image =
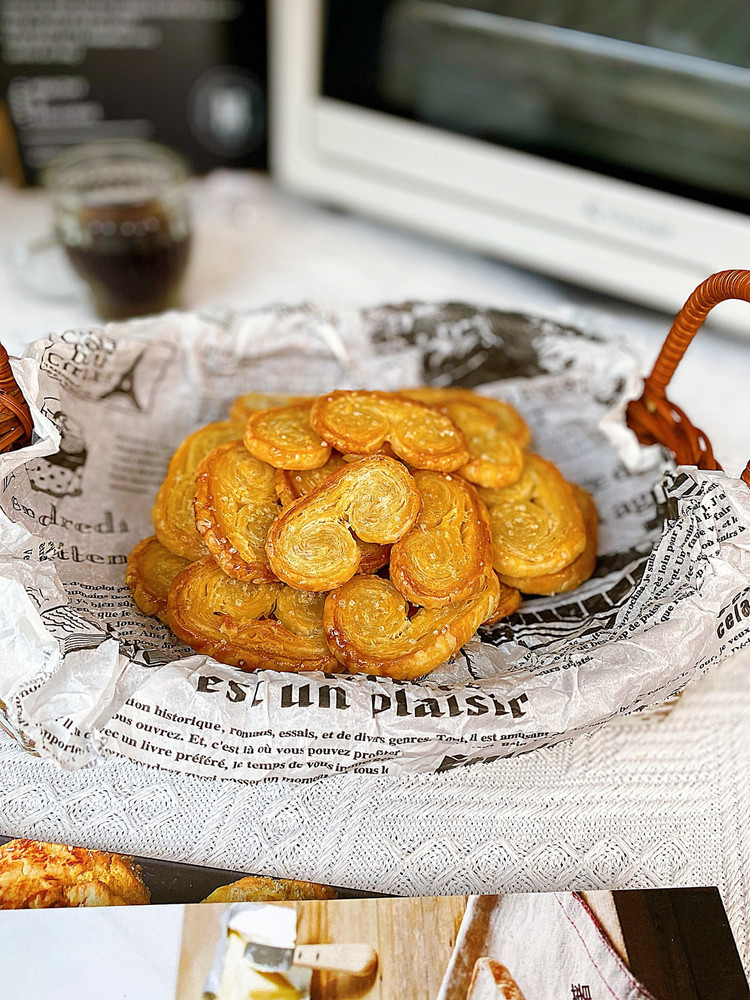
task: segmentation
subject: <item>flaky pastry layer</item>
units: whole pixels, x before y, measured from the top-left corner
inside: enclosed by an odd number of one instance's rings
[[[354,391],[338,391],[319,397],[312,408],[311,422],[320,437],[344,454],[369,455],[376,453],[387,440],[397,456],[414,468],[451,472],[468,462],[470,455],[464,435],[448,417],[433,408],[392,393],[358,390]]]
[[[275,471],[271,466],[250,454],[241,441],[221,445],[204,458],[197,470],[194,509],[196,526],[210,553],[227,575],[251,582],[271,581],[276,577],[269,568],[265,548],[268,531],[279,511],[275,485]]]
[[[497,604],[500,585],[495,574],[490,571],[485,575],[483,588],[469,599],[440,608],[420,608],[411,618],[409,604],[390,582],[377,576],[357,576],[328,595],[325,603],[324,626],[330,648],[350,672],[362,672],[405,680],[423,676],[445,662],[468,641],[482,622],[492,615]]]
[[[390,563],[390,579],[402,596],[414,604],[426,607],[438,607],[470,597],[481,589],[487,569],[492,565],[492,545],[488,515],[474,488],[458,475],[419,470],[412,476],[422,501],[421,511],[413,527],[392,547]]]
[[[336,661],[328,648],[322,626],[322,617],[325,594],[291,591],[280,583],[253,584],[228,577],[210,556],[190,565],[175,578],[168,595],[167,618],[174,633],[196,651],[248,671],[263,668],[283,671],[336,670]]]
[[[441,407],[461,429],[467,439],[471,456],[468,462],[459,469],[459,473],[471,482],[483,487],[504,487],[517,481],[523,469],[523,452],[514,439],[502,430],[501,424],[497,417],[485,408],[464,400],[456,400]]]
[[[252,414],[247,421],[244,437],[245,446],[250,453],[273,467],[288,470],[306,470],[318,468],[326,464],[331,454],[331,446],[319,437],[310,422],[311,403],[304,402],[281,408],[265,410]]]
[[[190,560],[195,560],[207,554],[207,549],[195,525],[193,506],[195,494],[195,478],[198,467],[205,456],[219,445],[240,438],[240,432],[234,423],[222,421],[209,424],[188,436],[176,450],[169,464],[167,475],[158,492],[152,511],[152,518],[157,538],[164,546],[175,554]]]
[[[284,509],[269,531],[266,547],[270,566],[279,579],[293,587],[306,590],[327,591],[351,578],[357,571],[362,558],[356,539],[381,545],[397,541],[413,524],[420,510],[421,501],[412,476],[400,462],[383,456],[372,456],[337,469],[316,488]]]
[[[141,877],[141,871],[132,858],[100,851],[17,838],[0,847],[0,909],[44,908],[146,904],[150,902],[150,894]]]
[[[189,560],[174,554],[164,547],[155,536],[150,536],[137,544],[128,556],[125,580],[138,607],[147,615],[156,615],[164,621],[169,589],[176,575],[189,565]]]
[[[463,387],[440,387],[424,386],[398,390],[400,394],[432,406],[442,407],[461,400],[479,406],[496,417],[501,431],[513,438],[522,449],[527,448],[531,440],[531,430],[516,409],[506,402],[488,396],[482,395]]]
[[[510,587],[516,588],[525,594],[549,595],[568,592],[576,588],[592,576],[596,563],[598,540],[598,513],[593,498],[590,493],[575,484],[571,484],[584,520],[586,535],[586,543],[583,552],[569,565],[556,573],[551,573],[533,577],[517,577],[501,575],[500,580]]]
[[[532,453],[525,453],[523,474],[516,483],[506,488],[480,490],[480,496],[489,509],[494,554],[493,565],[502,577],[526,577],[559,572],[580,555],[586,545],[586,532],[582,514],[571,486],[553,464]]]

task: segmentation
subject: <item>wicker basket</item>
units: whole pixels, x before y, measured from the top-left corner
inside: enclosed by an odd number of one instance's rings
[[[670,450],[680,464],[697,466],[702,469],[721,469],[706,435],[692,424],[681,409],[667,399],[665,390],[688,346],[712,308],[720,302],[729,299],[740,299],[750,302],[750,270],[731,270],[712,275],[696,288],[676,317],[650,375],[644,380],[643,396],[627,405],[626,422],[643,445],[660,443]],[[32,423],[29,409],[12,374],[7,352],[0,344],[0,453],[25,446],[31,441]],[[679,693],[663,703],[635,714],[634,719],[658,719],[666,716],[679,699]],[[750,461],[740,477],[750,488]]]

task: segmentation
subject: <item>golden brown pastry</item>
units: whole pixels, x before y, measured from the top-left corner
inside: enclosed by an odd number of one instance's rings
[[[205,457],[197,470],[194,508],[195,522],[208,550],[227,575],[250,582],[262,582],[276,579],[268,565],[265,546],[268,531],[279,511],[275,487],[275,469],[250,454],[240,440],[217,447]]]
[[[195,560],[207,554],[207,549],[195,525],[193,510],[193,502],[195,494],[195,476],[199,465],[205,456],[220,444],[237,439],[240,435],[237,426],[229,422],[216,422],[207,425],[187,437],[178,448],[170,461],[166,477],[158,492],[152,512],[152,517],[156,535],[161,544],[174,553],[190,560]]]
[[[513,978],[505,967],[487,956],[483,956],[476,960],[472,974],[472,978],[466,996],[466,1000],[524,1000],[524,996]]]
[[[308,401],[311,397],[290,395],[278,393],[265,393],[251,392],[238,397],[231,406],[229,417],[230,421],[239,424],[244,428],[248,418],[256,412],[263,410],[284,407],[294,404]]]
[[[271,568],[280,580],[299,589],[328,591],[349,579],[358,571],[361,555],[353,531],[360,540],[381,544],[393,543],[409,530],[418,515],[421,503],[413,478],[400,462],[383,456],[372,456],[337,469],[319,486],[284,509],[269,531],[266,547]]]
[[[519,413],[509,404],[497,399],[479,394],[463,387],[436,387],[425,386],[399,390],[400,394],[432,406],[442,407],[461,400],[479,406],[495,416],[499,422],[502,432],[512,437],[523,450],[528,446],[531,440],[531,431]]]
[[[306,470],[318,468],[326,464],[331,454],[331,445],[320,438],[310,423],[311,403],[304,402],[277,409],[264,410],[251,415],[247,422],[244,437],[245,446],[251,454],[276,468],[291,470]]]
[[[283,506],[287,506],[295,500],[306,495],[319,485],[333,472],[342,467],[345,463],[344,456],[334,450],[326,463],[318,468],[307,470],[297,470],[277,469],[275,475],[276,493]]]
[[[337,452],[333,452],[328,462],[320,468],[311,470],[276,470],[276,492],[283,506],[287,506],[295,500],[306,495],[319,485],[334,471],[342,467],[350,460],[349,456],[342,456]],[[373,573],[387,564],[390,556],[391,546],[356,540],[360,553],[359,573]],[[350,459],[358,460],[357,456]]]
[[[167,618],[174,633],[197,652],[212,656],[221,662],[237,666],[246,671],[263,668],[283,671],[336,670],[336,660],[329,651],[322,627],[324,595],[290,590],[280,583],[249,583],[228,577],[209,556],[190,565],[175,578],[168,595]]]
[[[413,477],[422,501],[422,509],[413,527],[391,548],[390,579],[402,596],[414,604],[426,607],[439,607],[468,598],[481,589],[487,570],[492,564],[492,544],[487,513],[474,488],[458,475],[419,470]]]
[[[209,903],[259,902],[289,900],[321,900],[337,898],[337,894],[331,887],[317,883],[299,880],[256,876],[247,876],[229,884],[219,887],[201,902]]]
[[[484,408],[463,400],[458,400],[449,403],[441,408],[463,432],[468,442],[471,455],[469,461],[458,470],[460,475],[482,487],[504,487],[517,481],[523,469],[523,452],[514,439],[502,430],[502,425],[496,416]]]
[[[489,572],[480,591],[470,598],[442,608],[421,608],[410,619],[408,603],[390,582],[377,576],[357,576],[328,595],[325,603],[324,626],[330,648],[349,671],[388,676],[400,681],[423,676],[445,662],[469,640],[481,623],[493,614],[498,601],[499,581],[494,573]]]
[[[557,572],[567,566],[582,553],[586,543],[586,532],[581,511],[572,488],[553,464],[532,453],[525,453],[523,474],[516,483],[505,488],[480,490],[480,496],[489,509],[493,543],[493,565],[502,577],[525,577]]]
[[[514,577],[503,575],[499,578],[506,585],[527,594],[549,595],[571,591],[590,578],[594,570],[597,556],[598,534],[598,514],[593,498],[590,493],[575,484],[571,484],[579,506],[582,512],[586,531],[586,543],[583,552],[571,563],[560,571],[533,577]]]
[[[499,596],[497,605],[493,613],[482,624],[485,626],[491,626],[518,610],[522,603],[522,596],[518,589],[512,587],[500,581],[499,584]]]
[[[125,579],[137,606],[147,615],[155,615],[164,620],[169,588],[175,576],[189,564],[189,560],[173,554],[160,543],[155,536],[150,536],[137,544],[128,556]]]
[[[432,408],[391,393],[359,390],[355,391],[338,391],[319,397],[312,408],[311,423],[320,437],[344,454],[370,455],[375,453],[388,441],[396,455],[415,468],[451,472],[465,464],[470,456],[464,435],[449,418]]]
[[[141,878],[141,870],[131,858],[105,852],[17,838],[0,847],[0,909],[43,908],[146,904],[150,902],[150,895]]]

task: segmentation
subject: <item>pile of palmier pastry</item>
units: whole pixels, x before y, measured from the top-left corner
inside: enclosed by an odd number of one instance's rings
[[[139,543],[129,557],[126,579],[138,607],[165,620],[177,637],[198,652],[244,669],[351,671],[407,679],[422,676],[448,660],[485,623],[494,623],[519,608],[522,593],[551,594],[573,589],[592,574],[596,557],[597,515],[591,495],[566,481],[554,465],[528,450],[530,430],[512,406],[463,388],[421,388],[395,392],[337,391],[316,398],[246,395],[235,401],[228,421],[212,423],[190,435],[175,452],[153,508],[155,535]]]

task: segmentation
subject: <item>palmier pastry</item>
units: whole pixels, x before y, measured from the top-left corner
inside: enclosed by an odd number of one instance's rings
[[[141,877],[141,870],[131,857],[100,851],[24,839],[14,839],[0,847],[0,909],[81,907],[149,904],[150,894]]]
[[[586,532],[581,511],[572,488],[553,464],[533,453],[525,453],[523,474],[516,483],[502,489],[480,490],[480,495],[489,509],[493,543],[493,565],[502,577],[525,577],[557,572],[567,566],[582,553],[586,543]]]
[[[502,582],[527,594],[549,595],[567,592],[576,588],[591,577],[596,564],[598,537],[598,514],[593,498],[590,493],[575,484],[571,484],[584,520],[586,535],[586,543],[583,552],[572,562],[560,571],[533,577],[515,577],[504,575],[499,576]]]
[[[322,884],[307,881],[261,876],[246,876],[234,882],[219,887],[201,902],[208,903],[265,902],[287,900],[320,900],[337,898],[337,892],[330,887]]]
[[[155,536],[150,536],[137,544],[128,557],[125,579],[136,605],[147,615],[155,615],[166,621],[164,615],[166,608],[168,591],[175,576],[189,564],[189,560],[174,554],[164,547]]]
[[[410,529],[420,511],[421,501],[412,476],[400,462],[384,456],[371,456],[336,470],[316,488],[284,509],[269,531],[266,547],[270,566],[279,579],[294,587],[307,590],[326,591],[343,583],[357,573],[361,556],[354,534],[363,541],[384,544],[395,542]]]
[[[328,595],[325,603],[324,626],[330,648],[350,672],[363,672],[404,680],[423,676],[445,662],[469,640],[481,623],[493,614],[498,601],[499,581],[493,572],[485,574],[483,588],[470,598],[441,608],[421,608],[410,619],[408,603],[390,582],[377,576],[357,576]]]
[[[276,470],[276,491],[282,505],[286,506],[308,493],[323,482],[331,473],[345,464],[345,457],[334,451],[328,462],[320,468],[311,470]],[[388,563],[391,549],[389,545],[380,545],[359,540],[357,542],[360,553],[359,572],[373,573]]]
[[[265,543],[269,528],[279,511],[275,487],[275,469],[249,453],[240,440],[217,447],[203,460],[197,471],[194,509],[196,526],[210,552],[227,575],[251,582],[261,582],[276,579],[268,566]]]
[[[485,574],[492,563],[492,545],[487,513],[474,488],[459,476],[428,471],[417,471],[413,477],[422,501],[422,509],[412,529],[394,545],[391,552],[390,579],[401,594],[413,604],[426,607],[438,607],[470,597],[482,587]]]
[[[484,396],[463,387],[437,387],[425,386],[399,390],[400,394],[432,406],[443,407],[457,401],[464,401],[479,406],[496,417],[502,432],[513,438],[521,448],[527,448],[531,440],[531,432],[528,426],[515,408],[507,403],[492,397]]]
[[[465,464],[470,456],[465,436],[447,416],[418,402],[391,393],[361,390],[357,391],[337,391],[321,397],[315,402],[311,414],[312,425],[321,438],[344,454],[370,455],[376,453],[388,440],[396,455],[415,468],[451,472]]]
[[[277,409],[264,410],[250,416],[245,429],[244,440],[246,447],[251,454],[277,468],[289,470],[301,470],[314,469],[324,465],[330,458],[331,446],[320,438],[310,423],[310,404],[304,402]]]
[[[207,554],[207,549],[196,528],[193,510],[193,502],[195,494],[195,476],[200,463],[206,455],[220,444],[237,439],[240,435],[237,426],[229,422],[216,422],[207,425],[187,437],[177,449],[169,464],[167,475],[157,494],[152,514],[156,536],[163,545],[175,554],[190,560],[195,560]]]
[[[523,452],[514,439],[503,431],[500,421],[489,411],[471,402],[458,400],[441,407],[461,429],[467,438],[471,455],[469,461],[457,471],[470,481],[484,487],[503,487],[517,481],[523,469]]]
[[[328,649],[322,627],[324,595],[290,591],[279,583],[252,584],[227,577],[210,556],[190,565],[175,578],[168,596],[167,617],[173,632],[197,652],[210,655],[221,662],[237,666],[247,671],[263,668],[285,671],[336,670],[336,660]],[[276,618],[269,617],[276,611]]]
[[[231,406],[229,417],[230,421],[240,424],[244,427],[248,419],[253,413],[263,410],[284,407],[294,404],[308,401],[310,397],[289,395],[278,393],[267,393],[249,392],[237,398]]]

